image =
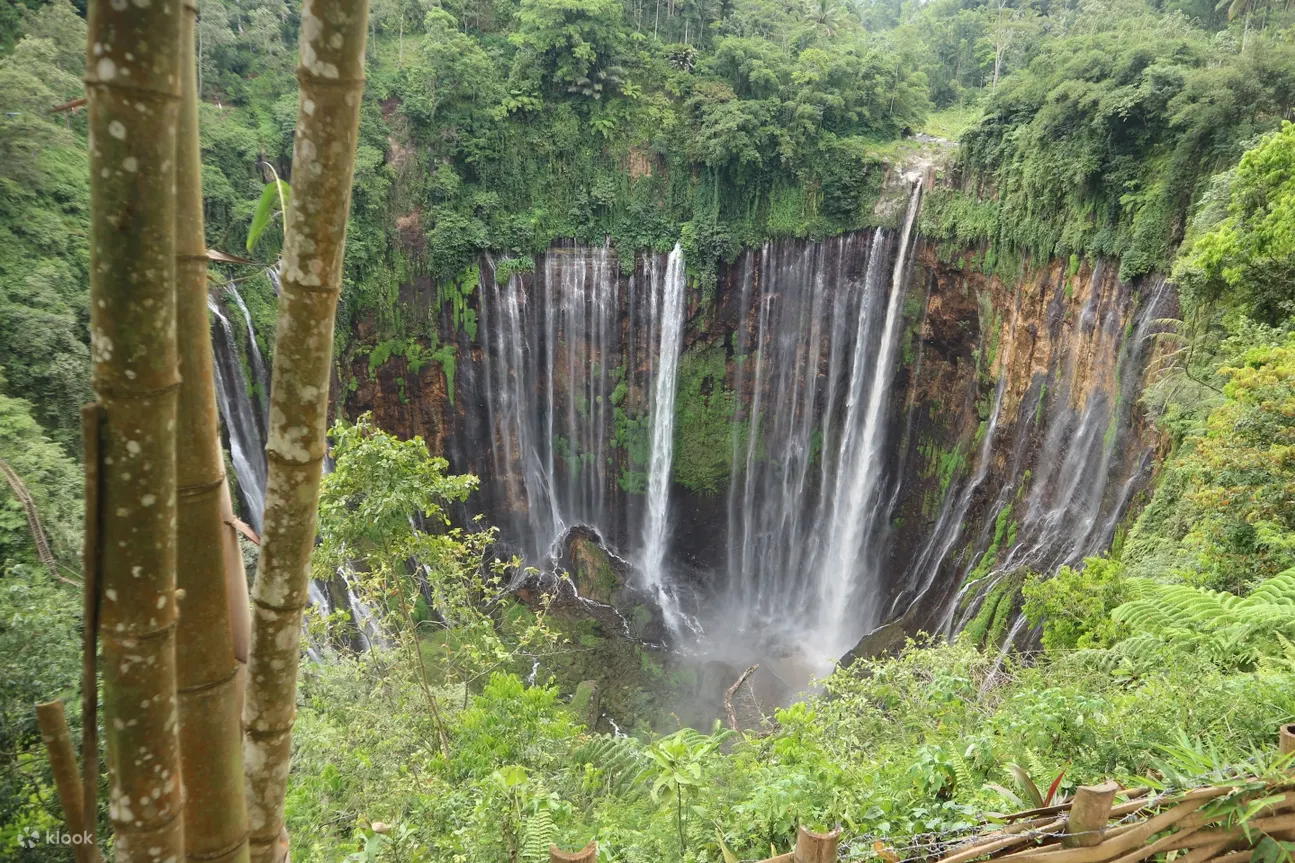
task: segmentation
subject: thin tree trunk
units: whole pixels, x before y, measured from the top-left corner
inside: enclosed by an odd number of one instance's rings
[[[252,596],[254,605],[244,720],[249,825],[253,860],[272,861],[279,846],[294,713],[302,613],[307,601],[325,437],[330,363],[358,129],[367,28],[367,0],[305,0],[301,18],[300,98],[292,170],[293,197],[286,221],[267,452],[269,466],[260,562]]]
[[[179,381],[175,327],[175,143],[180,81],[180,0],[126,3],[91,0],[88,19],[87,93],[89,106],[91,218],[90,258],[93,385],[102,409],[100,437],[100,567],[103,601],[99,623],[103,659],[104,721],[109,779],[109,816],[113,826],[115,859],[121,863],[152,862],[183,858],[183,802],[177,716],[175,656],[176,576],[175,429]]]
[[[181,757],[186,792],[184,837],[186,858],[219,863],[248,861],[246,809],[243,781],[240,717],[236,709],[235,679],[237,670],[232,642],[225,576],[221,495],[226,483],[219,441],[207,301],[207,264],[199,150],[195,43],[196,7],[184,0],[181,34],[181,106],[176,141],[176,309],[181,379],[176,437],[177,531],[184,541],[177,550],[177,584],[185,593],[176,635]]]
[[[404,638],[419,671],[421,685],[433,716],[437,729],[439,742],[442,753],[447,760],[450,758],[449,740],[444,725],[437,700],[431,690],[422,651],[417,636],[417,629],[403,588],[399,583],[399,577],[394,572],[392,576],[393,588],[399,598],[402,612],[406,626]],[[390,559],[390,552],[384,549],[386,559]],[[468,685],[465,680],[465,698]]]

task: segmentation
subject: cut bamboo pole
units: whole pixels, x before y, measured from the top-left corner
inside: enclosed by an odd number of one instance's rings
[[[176,312],[181,377],[176,434],[177,531],[184,541],[177,548],[177,585],[186,595],[176,631],[177,679],[182,774],[185,782],[184,840],[187,860],[209,863],[246,863],[249,859],[240,715],[235,687],[238,668],[232,644],[225,574],[221,497],[226,485],[219,439],[207,291],[207,258],[204,231],[195,46],[198,9],[192,0],[183,0],[181,24],[181,106],[176,138]]]
[[[1178,832],[1173,835],[1175,841],[1165,846],[1164,850],[1177,850],[1200,847],[1217,843],[1229,843],[1246,840],[1248,835],[1240,827],[1217,830],[1197,830],[1189,824],[1191,819],[1185,819]],[[1257,831],[1267,834],[1295,828],[1295,812],[1263,818],[1252,818],[1247,824],[1252,834]]]
[[[837,850],[842,829],[839,825],[827,833],[816,833],[802,826],[799,830],[793,859],[794,863],[835,863],[837,856]]]
[[[1177,840],[1185,835],[1189,835],[1197,831],[1191,830],[1171,833],[1152,843],[1141,848],[1136,849],[1116,859],[1113,863],[1139,863],[1148,857],[1166,850]]]
[[[1118,786],[1112,780],[1096,786],[1082,786],[1077,789],[1067,827],[1067,835],[1061,840],[1062,847],[1069,848],[1090,847],[1101,843]]]
[[[597,841],[591,841],[580,851],[568,853],[560,851],[555,844],[550,846],[550,863],[597,863]]]
[[[1247,863],[1251,858],[1253,853],[1253,849],[1245,849],[1221,855],[1210,859],[1209,863]]]
[[[1116,835],[1114,831],[1108,833],[1105,841],[1097,846],[1055,850],[1017,852],[1001,859],[1028,859],[1033,863],[1100,863],[1114,859],[1144,843],[1151,836],[1166,829],[1184,819],[1214,797],[1221,796],[1233,789],[1223,788],[1211,788],[1212,796],[1202,795],[1179,804],[1171,809]]]
[[[1226,851],[1230,843],[1227,841],[1223,841],[1200,846],[1191,850],[1186,854],[1181,857],[1175,859],[1175,863],[1200,863],[1222,852]]]
[[[1036,829],[1028,829],[1007,835],[993,834],[990,841],[979,841],[971,846],[943,858],[939,863],[961,863],[1020,844],[1036,839]],[[1037,832],[1050,833],[1066,825],[1066,818],[1061,818],[1037,827]]]
[[[81,780],[62,701],[56,700],[50,702],[37,704],[35,710],[41,734],[53,772],[57,793],[63,809],[68,830],[74,838],[73,851],[78,863],[89,863],[92,846],[83,840],[85,836],[85,823]]]
[[[1287,755],[1295,753],[1295,723],[1291,723],[1280,726],[1279,733],[1279,750],[1282,755]]]

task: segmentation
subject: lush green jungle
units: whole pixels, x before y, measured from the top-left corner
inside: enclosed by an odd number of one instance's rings
[[[363,654],[339,647],[303,667],[287,813],[295,861],[543,861],[550,841],[575,848],[596,837],[603,861],[736,861],[788,850],[797,824],[846,826],[847,860],[924,858],[932,836],[968,829],[987,811],[1028,808],[1056,777],[1062,794],[1102,777],[1175,786],[1222,775],[1231,764],[1272,771],[1274,728],[1295,716],[1295,124],[1295,9],[1269,0],[840,0],[374,0],[337,353],[352,349],[353,322],[371,318],[388,351],[429,326],[402,314],[395,301],[400,283],[431,277],[452,301],[484,249],[525,270],[556,237],[665,251],[681,238],[691,277],[704,294],[720,263],[771,237],[824,237],[870,225],[887,170],[940,155],[948,167],[925,203],[919,229],[949,254],[966,250],[985,272],[1012,276],[1025,261],[1114,259],[1125,278],[1161,272],[1178,285],[1182,311],[1174,346],[1142,396],[1165,441],[1153,496],[1121,530],[1109,555],[1057,572],[1023,574],[1026,616],[1042,629],[1040,651],[999,655],[993,604],[953,640],[917,639],[897,655],[838,668],[808,699],[777,710],[758,731],[695,728],[654,715],[649,703],[684,680],[644,651],[622,650],[621,734],[593,733],[585,667],[609,648],[557,608],[499,598],[513,562],[481,565],[493,537],[489,525],[451,525],[448,513],[476,489],[417,441],[397,441],[362,416],[334,427],[336,470],[325,478],[316,566],[325,572],[357,547],[371,550],[359,588],[383,613],[384,636]],[[0,857],[29,860],[72,859],[65,847],[19,848],[22,832],[62,823],[31,704],[79,692],[80,405],[89,400],[87,152],[84,112],[50,110],[82,94],[86,10],[66,0],[7,0],[0,8],[0,456],[31,492],[58,568],[42,567],[18,496],[0,483]],[[277,216],[247,241],[266,183],[291,177],[298,8],[283,0],[201,0],[199,51],[205,216],[210,247],[270,264],[282,239]],[[270,356],[276,297],[261,268],[213,264],[213,283],[236,279]],[[453,347],[420,360],[454,368]],[[313,617],[316,632],[345,624]]]

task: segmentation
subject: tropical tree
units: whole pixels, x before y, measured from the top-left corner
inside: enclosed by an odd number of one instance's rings
[[[621,4],[616,0],[523,0],[518,18],[519,26],[511,39],[519,49],[513,75],[522,81],[536,74],[553,90],[564,93],[570,88],[582,89],[583,83],[597,80],[600,74],[608,74],[623,46],[626,35]]]
[[[419,685],[436,722],[442,750],[449,757],[449,741],[439,702],[432,690],[433,677],[446,682],[458,680],[466,686],[508,665],[520,653],[530,653],[551,646],[554,637],[544,625],[544,613],[505,644],[487,610],[505,591],[504,573],[517,562],[496,568],[489,578],[483,577],[483,561],[496,533],[474,522],[469,530],[450,527],[448,507],[464,501],[477,486],[476,476],[446,476],[447,461],[430,455],[421,437],[403,441],[378,429],[366,413],[353,425],[339,421],[331,431],[335,469],[324,478],[320,501],[321,545],[315,557],[315,577],[327,580],[338,568],[353,567],[365,593],[401,623],[393,632],[417,673]]]
[[[803,12],[806,32],[816,39],[829,39],[835,36],[852,22],[850,10],[841,0],[804,0]]]

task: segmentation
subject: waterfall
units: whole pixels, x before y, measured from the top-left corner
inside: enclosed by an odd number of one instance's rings
[[[359,636],[361,650],[368,650],[375,644],[385,645],[385,640],[382,636],[378,620],[374,612],[356,593],[353,581],[355,574],[348,564],[339,568],[338,573],[344,581],[349,611]]]
[[[776,625],[810,637],[804,647],[820,657],[846,649],[878,612],[878,558],[888,528],[891,495],[885,494],[894,460],[889,458],[887,437],[920,188],[913,186],[900,232],[884,229],[827,240],[817,245],[767,243],[759,253],[758,285],[750,267],[743,267],[737,304],[742,320],[754,307],[753,339],[741,333],[735,345],[733,380],[742,392],[750,380],[750,407],[736,417],[746,432],[743,446],[734,433],[732,470],[727,498],[727,599],[724,616],[739,630],[756,634]]]
[[[1111,301],[1097,326],[1100,268],[1095,268],[1090,305],[1081,324],[1093,347],[1085,375],[1080,375],[1073,354],[1062,379],[1060,404],[1049,414],[1045,442],[1030,486],[1021,520],[1021,539],[998,568],[1007,571],[1026,567],[1049,573],[1062,565],[1075,564],[1109,546],[1139,470],[1134,470],[1126,480],[1112,475],[1112,466],[1122,454],[1123,431],[1128,425],[1128,414],[1136,401],[1150,336],[1157,324],[1165,287],[1164,279],[1154,279],[1142,308],[1132,313],[1133,297],[1127,292]],[[1075,411],[1069,400],[1085,376],[1090,382],[1113,371],[1114,388],[1096,387],[1086,395],[1082,410]],[[1112,506],[1104,506],[1113,482],[1121,483]],[[1151,456],[1147,449],[1139,464]],[[1132,327],[1124,324],[1132,316]]]
[[[558,555],[556,546],[574,525],[590,526],[604,536],[620,533],[608,496],[617,489],[617,477],[610,471],[615,433],[612,396],[625,372],[620,317],[623,298],[615,253],[607,246],[586,249],[561,245],[550,250],[529,286],[517,272],[500,286],[490,266],[484,267],[481,285],[482,380],[487,402],[486,427],[490,429],[490,465],[514,540],[520,540],[528,563],[541,566]]]
[[[957,493],[950,488],[932,532],[907,572],[912,588],[899,594],[891,608],[891,616],[931,604],[936,629],[952,636],[976,614],[983,599],[1006,577],[1026,571],[1048,574],[1065,565],[1076,566],[1109,547],[1134,492],[1145,482],[1153,454],[1150,443],[1130,450],[1134,434],[1134,410],[1153,338],[1159,330],[1167,289],[1163,279],[1149,280],[1139,304],[1128,286],[1118,282],[1109,287],[1107,265],[1099,262],[1094,268],[1072,333],[1055,366],[1037,375],[1009,432],[1007,464],[996,467],[994,458],[1008,372],[1018,331],[1015,312],[991,412],[972,473]],[[1009,510],[1016,541],[988,558],[998,515]],[[966,516],[978,499],[986,513],[977,532],[969,531]],[[1026,631],[1019,620],[1010,631],[1005,648]],[[956,587],[944,600],[934,598],[941,583]],[[1065,282],[1057,284],[1054,305],[1061,309]],[[973,569],[984,575],[975,582],[967,580]]]
[[[256,334],[250,313],[234,282],[229,282],[226,287],[226,294],[233,298],[243,317],[248,341],[250,365],[253,381],[257,386],[263,420],[268,415],[269,393],[269,383],[270,377],[256,338]]]
[[[455,449],[484,480],[481,509],[532,567],[556,564],[571,528],[589,528],[619,557],[632,559],[676,636],[692,628],[693,596],[706,611],[703,646],[726,638],[749,645],[793,645],[812,661],[838,655],[872,626],[902,617],[930,631],[954,631],[982,591],[1025,568],[1044,573],[1104,549],[1146,482],[1153,455],[1136,403],[1165,285],[1150,279],[1138,292],[1100,263],[1089,277],[1062,276],[1065,267],[1025,269],[1014,286],[919,250],[920,183],[909,183],[899,223],[818,241],[773,239],[720,266],[714,292],[687,322],[682,252],[639,254],[623,274],[611,248],[560,242],[500,283],[504,262],[486,258],[478,293],[479,348],[470,357],[477,389],[466,394],[451,435],[481,435],[478,457],[462,437]],[[699,443],[719,450],[715,487],[699,488],[678,471],[692,464]],[[678,390],[684,380],[700,387],[708,412],[698,425],[676,426]],[[959,589],[974,570],[979,580],[956,602]]]
[[[890,396],[906,279],[910,238],[919,207],[921,183],[913,185],[905,220],[898,242],[885,318],[873,362],[868,398],[857,447],[853,440],[858,388],[853,386],[847,406],[847,434],[843,439],[825,561],[818,571],[818,631],[830,650],[844,651],[852,637],[844,631],[850,599],[860,586],[857,582],[860,557],[869,554],[864,545],[865,536],[878,530],[878,519],[885,520],[888,515],[877,498],[884,468],[881,445],[886,418],[882,414]],[[871,596],[858,618],[872,618],[877,597]],[[855,374],[860,370],[863,350],[856,350]],[[860,316],[861,329],[866,317]]]
[[[643,573],[650,588],[657,597],[668,624],[675,633],[680,631],[680,616],[664,567],[669,524],[668,510],[674,439],[675,400],[679,359],[682,347],[685,312],[685,273],[681,247],[677,243],[669,256],[663,281],[653,278],[652,293],[653,311],[651,318],[659,323],[660,340],[655,365],[654,396],[651,411],[650,461],[648,473],[647,514],[644,536]]]
[[[248,393],[231,324],[218,304],[208,295],[208,306],[214,318],[212,336],[215,381],[218,406],[227,430],[231,458],[240,495],[245,505],[248,521],[258,533],[262,527],[267,469],[264,432],[260,422],[262,417]]]

